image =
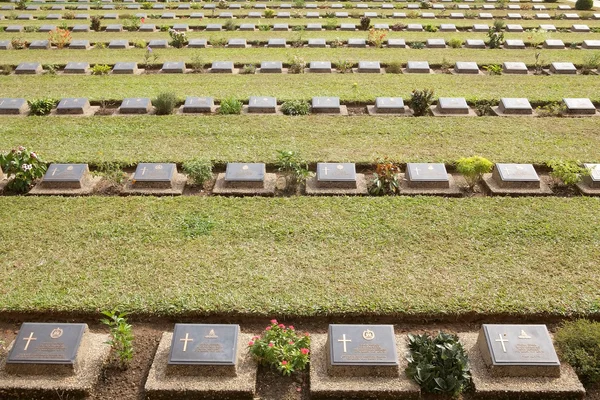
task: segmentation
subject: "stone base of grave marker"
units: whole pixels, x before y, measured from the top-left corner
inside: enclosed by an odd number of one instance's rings
[[[447,174],[449,180],[445,181],[410,181],[405,173],[401,173],[396,176],[401,185],[401,191],[406,192],[406,194],[415,194],[424,193],[439,194],[444,195],[448,194],[461,195],[461,193],[458,184],[462,184],[466,187],[466,181],[460,176],[455,177],[451,174]]]
[[[110,338],[105,334],[97,334],[86,331],[83,336],[78,352],[78,368],[75,372],[71,369],[70,373],[61,373],[61,366],[55,365],[42,365],[35,367],[30,364],[23,364],[7,366],[5,357],[0,362],[0,393],[3,398],[45,398],[45,396],[56,396],[56,393],[62,393],[66,397],[82,397],[90,394],[101,373],[102,367],[108,359],[111,349],[105,342]],[[9,352],[14,342],[8,348]]]
[[[431,107],[430,109],[434,117],[474,117],[478,114],[470,107],[463,109],[451,109],[447,111],[443,111],[437,106],[435,107]]]
[[[419,386],[407,377],[404,372],[407,365],[404,355],[408,352],[405,335],[396,335],[397,352],[399,356],[399,374],[395,376],[370,376],[366,377],[348,376],[330,376],[327,371],[329,347],[327,345],[327,334],[313,334],[311,338],[311,360],[310,364],[311,392],[311,398],[317,399],[322,398],[366,398],[389,399],[418,399],[420,394]]]
[[[581,182],[576,185],[579,190],[583,195],[592,196],[600,196],[600,187],[595,186],[597,187],[590,186],[589,182],[585,179]],[[1,190],[2,181],[0,181],[0,192]]]
[[[547,183],[540,177],[539,187],[530,187],[518,186],[523,183],[518,183],[514,186],[510,187],[504,187],[498,184],[499,179],[493,177],[493,173],[489,173],[483,175],[483,184],[489,191],[493,195],[525,196],[543,196],[552,195],[552,191]]]
[[[478,333],[462,333],[458,335],[467,353],[469,359],[475,396],[479,398],[512,399],[516,398],[523,399],[582,399],[585,395],[585,390],[571,367],[563,362],[560,367],[560,377],[496,377],[491,374],[485,363],[477,343]]]
[[[187,180],[186,174],[174,173],[173,179],[169,182],[137,182],[133,183],[133,178],[135,174],[133,173],[125,186],[122,193],[125,195],[150,195],[157,196],[180,195],[183,193]]]
[[[367,180],[364,174],[356,173],[356,181],[350,183],[354,187],[348,187],[349,183],[346,182],[318,182],[316,176],[309,178],[306,183],[306,195],[328,195],[332,196],[341,195],[368,195],[367,184]]]
[[[264,176],[264,181],[260,182],[251,182],[247,181],[243,182],[225,182],[225,173],[219,173],[215,182],[213,189],[213,194],[228,196],[274,196],[277,177],[275,173],[266,173]]]
[[[414,112],[407,105],[402,109],[394,109],[378,108],[374,105],[368,105],[367,110],[369,115],[378,116],[401,116],[399,117],[408,116],[413,116]]]
[[[256,114],[261,115],[259,114],[279,115],[283,115],[283,112],[281,110],[281,106],[277,106],[273,109],[268,107],[262,108],[258,108],[250,109],[248,105],[244,105],[242,108],[242,114]]]
[[[43,181],[43,180],[28,192],[29,195],[52,195],[71,196],[88,195],[93,192],[102,179],[102,177],[97,177],[90,175],[86,166],[86,172],[80,181],[54,182]]]
[[[538,116],[533,109],[508,109],[510,110],[504,109],[501,105],[499,106],[491,107],[492,111],[498,116],[505,117],[533,117]]]
[[[315,114],[326,115],[348,115],[348,110],[346,105],[340,105],[338,113],[337,108],[334,107],[330,108],[311,108],[311,112]]]
[[[51,111],[50,116],[60,116],[64,115],[73,116],[92,116],[96,114],[96,112],[100,110],[100,106],[91,106],[81,109],[66,109],[60,110],[56,109]]]
[[[146,398],[152,400],[212,398],[241,398],[251,399],[254,397],[257,366],[245,348],[245,344],[251,340],[252,335],[240,333],[238,342],[239,350],[239,356],[236,376],[216,375],[209,376],[203,375],[179,375],[175,373],[167,373],[169,352],[173,334],[169,332],[164,332],[157,350],[145,384]]]

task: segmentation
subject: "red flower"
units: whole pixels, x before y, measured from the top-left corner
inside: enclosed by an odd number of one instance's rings
[[[271,326],[267,326],[265,329],[266,331],[270,331],[271,330]]]
[[[283,324],[279,324],[278,327],[282,329],[285,329],[285,325]]]
[[[305,348],[303,348],[300,350],[303,355],[305,355],[309,354],[309,349]]]
[[[254,345],[254,341],[249,341],[248,346],[253,346]]]
[[[288,343],[291,345],[295,344],[294,343],[294,342],[290,340]]]
[[[278,323],[276,319],[273,319],[269,322],[272,322],[270,323],[276,325]]]
[[[280,363],[283,365],[287,365],[289,363],[285,360],[284,360]]]
[[[269,345],[267,346],[272,348],[274,345],[274,344],[275,343],[271,342],[268,344]]]
[[[294,326],[291,325],[287,328],[290,330],[294,331],[295,330]]]

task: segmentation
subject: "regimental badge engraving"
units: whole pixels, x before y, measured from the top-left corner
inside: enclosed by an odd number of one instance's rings
[[[372,331],[368,329],[364,331],[362,335],[364,339],[369,341],[374,339],[375,337],[375,333]]]
[[[52,339],[56,339],[60,338],[63,334],[63,330],[59,327],[58,327],[52,331],[50,335],[50,336]]]
[[[215,333],[214,329],[211,329],[208,335],[205,336],[205,338],[214,339],[218,338],[218,337]]]

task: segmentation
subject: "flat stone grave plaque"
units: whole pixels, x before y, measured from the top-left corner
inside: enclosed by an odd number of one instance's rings
[[[105,31],[108,32],[122,32],[123,30],[123,25],[121,24],[109,24],[108,26],[107,24]]]
[[[571,30],[572,32],[576,32],[585,33],[590,32],[590,29],[588,25],[578,24],[574,24],[576,25],[572,25]]]
[[[231,19],[233,18],[233,14],[229,12],[223,12],[219,14],[219,18],[227,19]]]
[[[168,41],[165,39],[153,39],[148,43],[148,47],[152,48],[150,49],[157,48],[168,48]]]
[[[405,114],[405,106],[402,98],[398,97],[377,97],[375,103],[375,110],[377,113],[392,114]]]
[[[151,102],[149,98],[127,98],[123,100],[119,109],[119,112],[123,114],[144,114],[150,111],[151,107]]]
[[[233,39],[229,39],[228,42],[227,46],[231,48],[246,48],[247,44],[245,39],[235,38],[231,38]]]
[[[565,47],[564,43],[562,40],[556,39],[546,39],[544,43],[544,47],[550,49],[564,49]]]
[[[175,163],[141,163],[137,165],[132,181],[132,186],[136,188],[169,188],[177,172]]]
[[[326,72],[331,72],[331,67],[332,69],[331,62],[329,61],[311,61],[309,65],[309,68],[310,72],[317,72],[321,73]]]
[[[185,32],[189,31],[189,25],[187,24],[174,24],[172,29],[178,32]]]
[[[422,18],[429,19],[435,19],[435,14],[430,12],[423,12],[421,15]]]
[[[77,20],[88,20],[90,18],[88,14],[76,14],[74,19]]]
[[[82,50],[86,50],[90,48],[90,45],[89,40],[79,39],[74,39],[76,40],[72,40],[68,47],[69,49],[73,49],[78,50],[76,49]]]
[[[436,109],[439,112],[443,114],[450,114],[454,115],[463,114],[469,114],[469,108],[464,98],[450,98],[440,97],[437,104]]]
[[[239,325],[209,324],[175,324],[168,360],[167,374],[185,372],[205,375],[212,370],[215,375],[235,375],[235,367],[238,362],[238,345]],[[228,369],[233,374],[227,374]],[[214,368],[201,368],[209,366]]]
[[[292,7],[292,5],[288,3],[284,3],[280,4],[279,8],[282,9],[291,9]]]
[[[423,31],[423,26],[420,24],[408,24],[406,30],[409,31],[415,31],[419,32]]]
[[[189,4],[181,4],[179,5],[178,5],[177,9],[187,10],[191,9],[191,5]]]
[[[355,31],[356,29],[356,24],[347,23],[343,23],[341,24],[340,25],[340,31]]]
[[[519,32],[523,32],[524,30],[522,26],[518,24],[507,24],[506,27],[506,32],[512,32],[514,33]]]
[[[308,25],[307,23],[306,30],[309,31],[321,31],[322,29],[322,24],[318,23],[309,23]]]
[[[188,44],[188,48],[206,48],[207,46],[207,39],[190,39]]]
[[[349,48],[362,48],[366,47],[366,41],[365,39],[357,38],[349,38],[347,44]]]
[[[32,62],[26,62],[24,63],[20,63],[15,70],[16,75],[17,74],[36,74],[40,73],[44,70],[43,69],[40,63]]]
[[[308,39],[308,47],[315,48],[325,48],[326,46],[326,39],[318,38],[314,38],[312,39]]]
[[[190,15],[191,20],[192,19],[200,19],[204,18],[204,14],[202,13],[195,12]]]
[[[549,19],[551,18],[549,14],[545,13],[537,13],[535,16],[536,19]]]
[[[263,188],[266,171],[265,164],[263,163],[227,163],[224,181],[225,185],[230,188]]]
[[[533,114],[533,110],[531,105],[527,98],[501,98],[500,103],[498,109],[501,113],[506,114],[529,115]]]
[[[90,30],[90,29],[89,25],[74,25],[72,29],[72,32],[89,32]]]
[[[231,9],[241,9],[241,5],[239,4],[230,4],[228,8]]]
[[[431,72],[428,61],[408,61],[407,64],[406,72],[413,73],[429,73]]]
[[[127,4],[126,9],[131,10],[137,10],[141,9],[141,6],[137,4],[130,4],[132,5],[128,5]]]
[[[545,376],[560,377],[560,363],[554,348],[551,338],[545,325],[506,325],[484,324],[479,334],[478,343],[482,356],[492,375],[497,376]]]
[[[318,8],[317,4],[306,4],[305,8],[308,9],[316,9]]]
[[[492,175],[495,182],[502,188],[523,188],[540,189],[540,179],[535,170],[532,164],[528,164],[496,163]]]
[[[16,19],[19,20],[32,20],[33,18],[34,17],[30,14],[19,14]]]
[[[528,70],[526,64],[523,62],[503,62],[502,66],[503,68],[503,73],[512,74],[527,74]]]
[[[124,39],[118,39],[114,40],[111,40],[109,43],[108,48],[111,49],[125,49],[129,47],[129,43],[128,40]]]
[[[465,47],[467,48],[480,49],[485,49],[486,47],[484,40],[478,39],[467,39],[465,43]]]
[[[276,18],[290,18],[290,12],[279,12],[276,14]]]
[[[580,19],[580,16],[576,13],[565,13],[564,16],[565,19],[570,20],[576,20]]]
[[[233,73],[234,66],[233,62],[229,61],[214,61],[211,66],[211,72],[226,73]]]
[[[483,5],[482,9],[487,10],[494,10],[495,8],[495,6],[493,5]]]
[[[175,13],[164,13],[161,15],[161,19],[175,19]]]
[[[348,18],[349,16],[350,15],[346,12],[335,12],[335,18]]]
[[[550,67],[550,71],[556,74],[575,74],[577,73],[577,69],[574,65],[573,63],[567,62],[553,62]]]
[[[381,66],[379,61],[359,61],[358,66],[358,72],[363,73],[380,73],[381,71]]]
[[[578,115],[592,115],[596,114],[596,109],[595,107],[589,98],[564,98],[563,101],[566,107],[569,114]]]
[[[584,40],[582,46],[582,48],[587,49],[600,49],[600,40]]]
[[[599,189],[600,187],[600,164],[596,164],[586,163],[585,162],[584,167],[590,170],[590,175],[584,178],[585,180],[591,188],[595,189]]]
[[[12,48],[12,45],[10,40],[0,40],[0,50],[8,50]]]
[[[0,114],[5,115],[17,115],[22,113],[26,111],[28,107],[27,101],[23,98],[0,98]]]
[[[489,30],[489,25],[485,24],[474,24],[472,29],[474,33],[475,32],[488,32]]]
[[[317,187],[338,188],[357,188],[356,175],[356,169],[354,163],[317,163]]]
[[[282,73],[283,71],[283,65],[281,61],[262,61],[260,67],[260,72],[263,73]]]
[[[57,374],[74,373],[78,366],[76,361],[78,351],[83,335],[87,328],[87,324],[51,323],[23,323],[16,338],[13,346],[6,360],[6,369],[8,373],[29,374],[34,374],[38,375],[42,373]]]
[[[53,5],[50,9],[50,10],[55,11],[63,10],[66,8],[62,5]]]
[[[90,108],[90,104],[87,98],[67,98],[61,99],[57,107],[57,114],[84,114]]]
[[[255,24],[251,24],[246,23],[242,24],[241,24],[239,28],[240,31],[254,31],[255,29]]]
[[[256,9],[265,9],[267,8],[266,5],[267,4],[255,4],[254,7]]]
[[[51,164],[45,174],[42,180],[42,186],[48,188],[65,188],[78,189],[82,188],[84,178],[89,171],[87,164]]]
[[[52,31],[56,29],[56,26],[54,25],[41,25],[38,30],[39,32],[43,32],[46,33]]]
[[[248,14],[248,18],[262,18],[263,14],[260,12],[249,12]]]
[[[338,3],[334,3],[336,4],[332,4],[330,8],[333,9],[342,9],[343,7],[343,5]]]
[[[382,4],[381,9],[386,9],[384,10],[393,9],[395,8],[393,4]]]
[[[118,14],[111,13],[109,14],[105,14],[103,18],[105,19],[109,19],[114,20],[119,19],[119,18]]]
[[[456,32],[457,30],[456,25],[454,24],[441,24],[439,30],[442,32]]]
[[[554,32],[556,31],[556,27],[554,25],[548,24],[540,24],[539,27],[541,29],[548,32]]]
[[[454,70],[456,73],[463,74],[479,74],[480,71],[478,66],[476,62],[465,62],[457,61],[455,64]]]
[[[205,113],[212,112],[214,108],[214,99],[211,97],[191,97],[187,96],[182,111],[185,113]]]
[[[406,13],[398,12],[394,12],[396,13],[393,13],[392,17],[395,18],[407,18]]]
[[[377,30],[382,30],[386,31],[390,29],[389,24],[379,23],[378,24],[374,24],[374,28]]]
[[[204,4],[203,7],[203,9],[215,9],[216,7],[216,5],[214,4]]]
[[[87,5],[80,5],[76,7],[76,10],[88,10],[91,8]]]
[[[185,63],[180,61],[175,61],[173,62],[167,62],[163,63],[161,70],[164,73],[184,73],[186,69]]]
[[[435,188],[444,189],[450,187],[450,182],[444,163],[408,163],[406,170],[406,178],[408,182],[408,186],[414,188]]]
[[[415,4],[412,3],[408,4],[406,8],[409,9],[418,9],[420,8],[419,4]]]
[[[286,23],[276,23],[275,25],[274,23],[272,30],[275,31],[288,31],[289,29],[289,25]]]
[[[406,46],[406,44],[405,39],[393,39],[391,38],[387,40],[387,47],[390,48],[405,48]]]
[[[138,68],[137,63],[133,62],[117,62],[113,68],[112,73],[115,74],[133,74],[138,71]]]
[[[312,111],[316,113],[336,113],[336,114],[341,112],[339,97],[312,97]]]
[[[253,113],[276,113],[277,102],[275,97],[267,97],[253,96],[249,98],[248,112]]]
[[[365,12],[364,15],[364,17],[371,18],[377,18],[378,16],[377,12]],[[346,13],[345,13],[346,15],[348,14]]]
[[[49,40],[33,40],[29,46],[30,51],[31,50],[43,50],[48,49],[50,48],[50,44]]]
[[[525,47],[523,40],[519,39],[507,39],[505,42],[505,48],[510,49],[524,49]]]
[[[479,19],[492,19],[494,18],[493,14],[489,13],[479,13]]]
[[[23,26],[19,25],[10,25],[5,28],[5,32],[22,32],[23,30]]]
[[[206,31],[221,31],[222,29],[222,25],[220,24],[207,24],[206,29]]]
[[[335,376],[398,376],[398,368],[399,364],[393,325],[338,325],[330,324],[329,328],[326,348],[328,352],[328,374]]]
[[[279,48],[283,48],[286,47],[287,44],[286,39],[280,38],[271,38],[273,39],[269,39],[267,43],[267,47]]]
[[[320,13],[318,12],[307,12],[306,14],[306,18],[318,18],[320,17]]]

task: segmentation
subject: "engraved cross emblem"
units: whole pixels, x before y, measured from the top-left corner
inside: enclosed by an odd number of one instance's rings
[[[183,348],[183,352],[186,352],[187,350],[187,345],[189,341],[193,341],[193,339],[189,338],[189,333],[186,333],[185,338],[180,339],[180,341],[184,342]]]
[[[500,342],[502,346],[503,351],[504,353],[508,352],[506,350],[505,343],[510,341],[507,341],[509,340],[503,338],[502,334],[497,334],[499,335],[499,339],[496,339],[495,342]]]
[[[328,167],[324,167],[323,170],[325,175],[329,174],[328,173]]]
[[[342,339],[338,339],[338,342],[342,342],[343,344],[343,352],[346,353],[347,351],[347,347],[346,343],[351,341],[350,339],[346,339],[346,335],[344,333],[342,336]]]
[[[24,351],[27,351],[28,349],[28,347],[31,341],[34,340],[34,341],[38,339],[36,338],[34,338],[33,335],[35,333],[31,332],[28,338],[23,338],[23,340],[27,341],[27,342],[24,348]]]

